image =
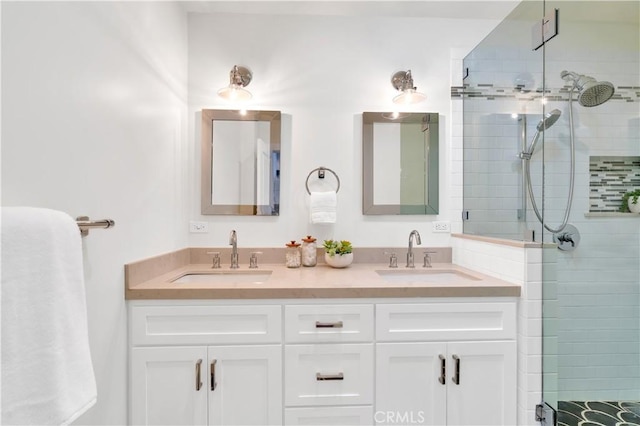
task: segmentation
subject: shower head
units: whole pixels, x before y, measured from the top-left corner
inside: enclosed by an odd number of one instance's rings
[[[583,106],[588,107],[592,107],[600,105],[609,100],[614,94],[615,90],[612,83],[605,81],[597,81],[592,77],[567,71],[561,71],[561,77],[563,80],[573,82],[573,88],[578,89],[578,102]]]
[[[555,109],[545,114],[536,127],[537,131],[539,132],[547,129],[554,125],[561,115],[561,110]]]
[[[524,151],[519,154],[520,159],[529,160],[533,154],[539,139],[541,133],[549,128],[555,124],[560,117],[562,111],[555,109],[544,115],[536,127],[536,132],[529,147]]]

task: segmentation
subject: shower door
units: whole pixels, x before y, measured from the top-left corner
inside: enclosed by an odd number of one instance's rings
[[[640,186],[640,1],[522,1],[464,60],[462,85],[464,137],[463,162],[463,233],[515,240],[532,240],[543,244],[541,262],[528,268],[542,277],[542,294],[520,304],[521,309],[541,310],[542,337],[520,342],[528,368],[543,372],[539,414],[547,424],[577,425],[581,422],[612,424],[625,421],[640,424],[640,289],[640,215],[619,211],[623,194]],[[539,47],[535,47],[535,26],[547,25],[547,18],[557,15],[557,34]],[[531,389],[538,389],[537,374],[525,375],[519,406],[530,413]],[[535,424],[533,414],[521,417],[521,424]],[[545,31],[555,33],[552,22]],[[535,360],[542,351],[540,367]]]
[[[568,232],[575,245],[559,243],[562,250],[552,252],[554,268],[543,282],[543,397],[548,404],[558,411],[558,424],[576,425],[584,421],[607,424],[621,422],[640,423],[640,411],[637,406],[640,396],[640,219],[637,215],[619,212],[621,196],[628,190],[640,188],[640,90],[640,50],[639,3],[626,1],[567,2],[546,0],[545,11],[559,9],[560,33],[544,46],[544,76],[548,110],[558,108],[562,116],[554,127],[544,133],[544,223],[552,228],[561,225],[566,198],[570,191],[571,173],[575,175],[573,197]],[[556,242],[559,234],[544,230],[543,240]],[[571,151],[575,154],[572,168]],[[575,148],[570,147],[573,135]],[[612,97],[605,91],[614,90]]]

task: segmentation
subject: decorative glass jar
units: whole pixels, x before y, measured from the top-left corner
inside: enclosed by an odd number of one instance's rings
[[[297,268],[301,266],[301,261],[300,244],[295,242],[296,241],[292,241],[286,244],[287,248],[285,254],[285,263],[286,267],[291,268]]]
[[[310,236],[306,236],[308,237],[302,239],[302,244],[301,248],[302,254],[302,265],[306,267],[311,267],[316,266],[317,262],[317,250],[316,239]]]

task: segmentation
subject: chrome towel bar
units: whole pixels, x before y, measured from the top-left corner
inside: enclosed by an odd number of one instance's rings
[[[93,221],[87,216],[80,216],[76,218],[77,224],[83,237],[88,235],[90,229],[97,228],[110,228],[115,226],[115,221],[108,219]]]

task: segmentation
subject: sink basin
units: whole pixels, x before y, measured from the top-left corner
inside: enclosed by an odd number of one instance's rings
[[[267,281],[271,275],[271,271],[242,271],[227,270],[223,271],[217,271],[190,273],[183,275],[172,281],[172,283],[180,284],[187,283],[209,283],[213,284],[226,283],[262,283]]]
[[[390,269],[388,270],[377,270],[376,273],[387,282],[398,283],[451,283],[472,282],[479,281],[480,279],[460,271],[454,270],[439,270],[417,269]]]

